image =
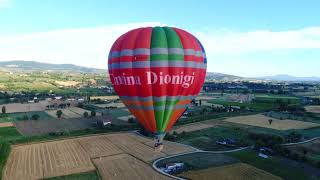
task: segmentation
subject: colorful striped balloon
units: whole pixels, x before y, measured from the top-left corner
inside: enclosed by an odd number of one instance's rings
[[[132,30],[124,34],[117,39],[110,50],[108,61],[108,69],[111,81],[115,91],[130,111],[147,130],[154,133],[164,133],[170,130],[179,117],[182,115],[188,105],[199,93],[204,82],[206,73],[206,57],[204,49],[199,41],[191,34],[181,29],[170,27],[147,27]]]

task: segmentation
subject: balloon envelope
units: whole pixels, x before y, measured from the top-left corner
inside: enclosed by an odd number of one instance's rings
[[[205,79],[207,62],[204,49],[199,41],[191,34],[181,29],[168,27],[148,27],[131,30],[119,37],[114,43],[110,51],[108,61],[108,68],[110,79],[117,94],[130,111],[146,129],[154,133],[162,133],[170,130],[179,117],[181,116],[190,102],[200,91]]]

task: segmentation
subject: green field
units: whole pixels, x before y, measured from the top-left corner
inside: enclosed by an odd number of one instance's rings
[[[203,152],[197,152],[199,153],[195,153],[183,155],[178,156],[162,160],[157,163],[157,167],[161,167],[168,163],[181,162],[186,163],[189,167],[189,169],[193,169],[196,170],[201,169],[205,169],[209,167],[219,166],[236,163],[240,161],[236,159],[223,154],[219,154]]]
[[[209,100],[208,103],[217,104],[225,106],[238,106],[244,108],[248,107],[249,108],[256,111],[262,111],[274,109],[277,107],[272,103],[258,102],[247,103],[231,102],[226,101],[222,99],[215,99],[213,100]]]
[[[230,138],[234,139],[239,146],[247,146],[254,143],[250,140],[248,136],[248,132],[241,128],[224,126],[220,125],[212,128],[204,129],[200,131],[189,132],[184,135],[179,135],[177,139],[176,140],[177,142],[193,146],[200,149],[210,151],[228,150],[236,148],[237,147],[227,147],[222,145],[218,145],[217,146],[216,141],[225,138]]]
[[[242,162],[249,164],[258,168],[266,171],[283,178],[286,179],[294,180],[309,179],[310,177],[302,168],[298,166],[290,165],[290,163],[283,161],[280,159],[276,157],[274,157],[267,159],[262,158],[257,155],[257,153],[247,150],[249,151],[242,151],[231,153],[225,154],[240,160]]]
[[[85,172],[87,173],[71,174],[73,175],[62,176],[50,178],[44,179],[47,180],[98,180],[100,179],[98,175],[97,176],[97,172]]]
[[[6,161],[9,155],[11,148],[9,143],[5,141],[1,140],[1,137],[0,139],[0,180],[2,177],[3,169],[5,166]]]
[[[276,103],[277,101],[281,101],[292,105],[295,105],[300,103],[300,99],[296,97],[290,96],[271,95],[263,94],[258,94],[260,95],[255,95],[255,99],[250,103],[246,103],[234,102],[227,101],[222,98],[214,99],[208,101],[208,103],[217,104],[225,106],[237,106],[245,108],[247,107],[253,110],[258,111],[263,111],[275,109],[277,108],[277,104]]]

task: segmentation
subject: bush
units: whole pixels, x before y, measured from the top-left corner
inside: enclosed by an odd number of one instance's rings
[[[31,118],[33,120],[37,120],[41,117],[37,114],[33,114]]]
[[[56,114],[58,118],[62,118],[61,117],[63,113],[61,110],[58,110],[56,113]]]
[[[135,118],[132,117],[128,118],[128,123],[134,123],[134,119]]]
[[[96,111],[92,110],[91,113],[91,117],[95,117],[96,115]]]
[[[89,114],[86,110],[83,114],[83,115],[86,119],[89,115]]]
[[[29,117],[27,115],[23,115],[25,116],[22,116],[22,120],[29,120]]]

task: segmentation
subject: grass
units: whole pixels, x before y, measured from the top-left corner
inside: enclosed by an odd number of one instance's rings
[[[1,117],[0,119],[0,123],[5,122],[11,122],[14,120],[10,117]]]
[[[258,156],[255,152],[251,151],[247,150],[249,151],[241,151],[227,154],[232,157],[236,158],[245,163],[249,164],[258,168],[266,171],[283,178],[286,179],[295,180],[308,179],[308,175],[300,168],[298,167],[290,166],[290,164],[285,164],[275,157],[274,157],[267,159],[262,158]]]
[[[200,169],[205,169],[209,167],[218,166],[236,163],[239,162],[237,159],[221,154],[208,153],[198,152],[199,153],[195,153],[177,156],[175,157],[162,160],[157,163],[157,167],[162,167],[169,163],[176,162],[183,162],[193,169],[197,170]]]
[[[233,102],[229,102],[222,99],[212,99],[214,100],[209,100],[208,103],[217,104],[225,106],[232,106],[247,107],[255,111],[262,111],[275,109],[276,107],[273,103],[257,102],[247,103]]]
[[[11,149],[10,144],[8,142],[1,140],[0,141],[0,180],[2,177],[3,170],[5,166],[5,165]]]
[[[182,136],[178,136],[177,141],[181,143],[190,145],[203,150],[213,151],[222,150],[227,150],[234,149],[234,147],[228,147],[216,144],[216,140],[220,140],[223,138],[231,138],[235,140],[238,144],[240,146],[246,146],[253,143],[254,142],[250,140],[248,136],[248,132],[241,128],[224,126],[220,125],[212,128],[204,129],[200,131],[189,132]]]
[[[15,127],[3,127],[1,128],[0,129],[0,139],[3,141],[8,141],[6,142],[13,141],[20,139],[25,137],[23,136],[19,133]]]
[[[87,172],[83,173],[75,174],[64,176],[55,177],[44,179],[47,180],[99,180],[99,177],[96,171],[92,171],[94,172]]]
[[[52,120],[56,118],[54,118],[43,111],[35,111],[33,112],[27,112],[23,113],[25,112],[19,113],[8,113],[8,117],[12,118],[14,120],[23,120],[23,118],[26,114],[31,120],[32,115],[37,114],[40,116],[39,119],[40,120]]]

